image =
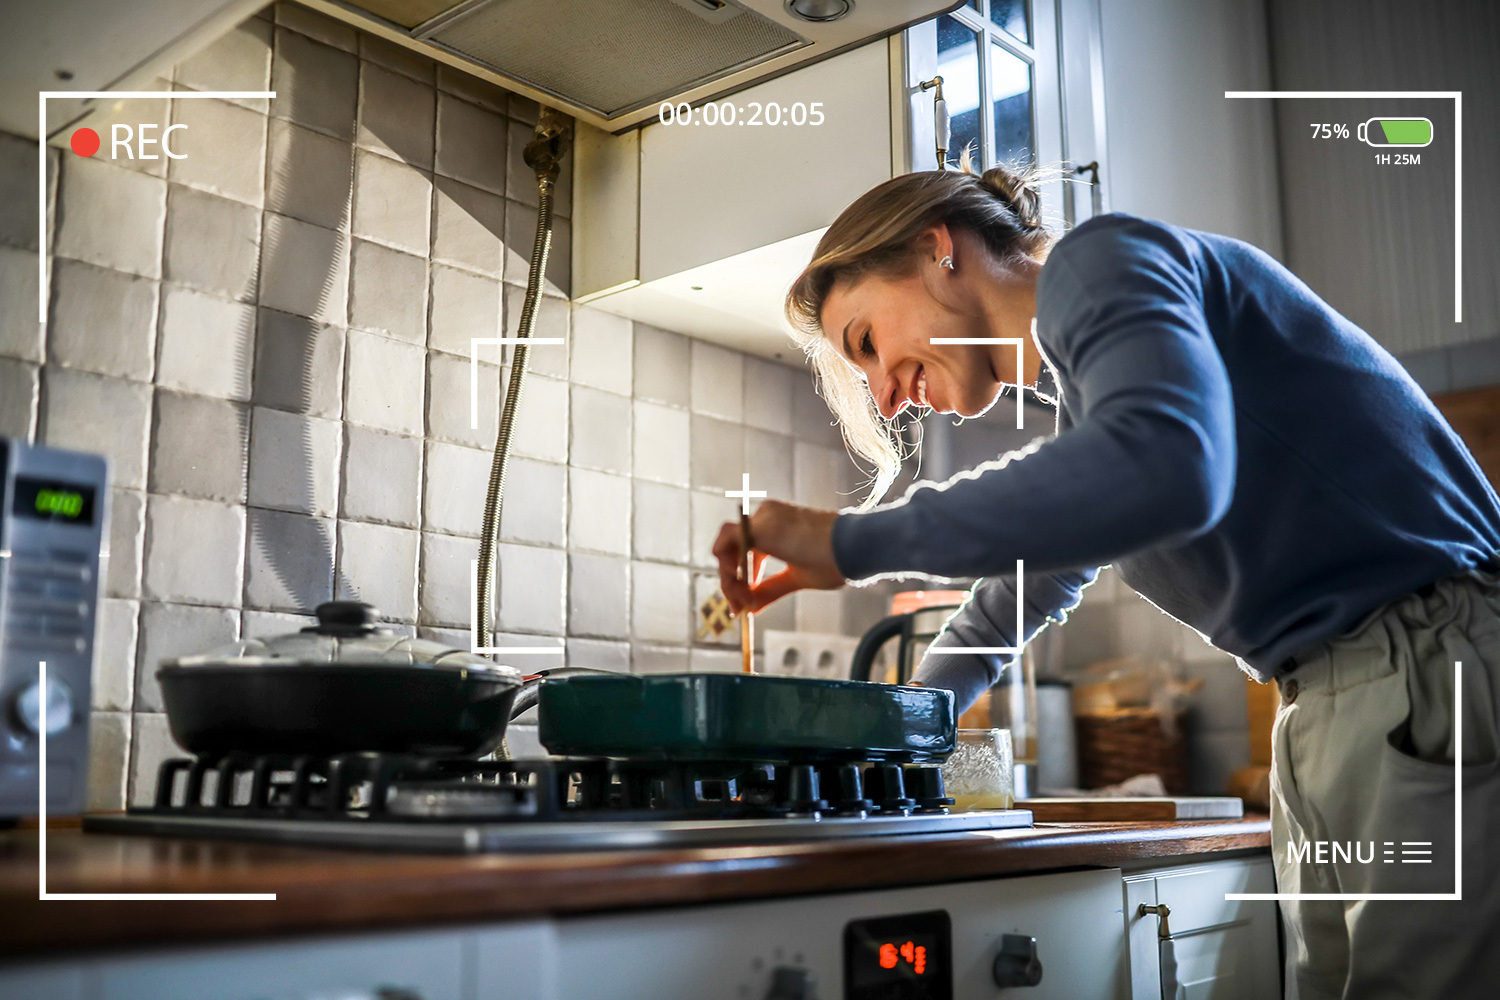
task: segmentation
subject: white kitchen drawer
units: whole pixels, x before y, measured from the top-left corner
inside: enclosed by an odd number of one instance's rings
[[[406,992],[414,1000],[468,1000],[465,987],[469,936],[450,931],[435,933],[404,933],[159,952],[145,957],[103,960],[96,967],[99,983],[98,1000],[377,1000],[382,989]]]
[[[1277,1000],[1281,995],[1276,903],[1271,901],[1225,901],[1225,894],[1275,892],[1274,872],[1269,857],[1203,863],[1129,874],[1124,878],[1124,905],[1129,944],[1131,995],[1136,1000],[1157,1000],[1161,997],[1157,915],[1137,916],[1139,904],[1168,904],[1181,994],[1189,1000]]]

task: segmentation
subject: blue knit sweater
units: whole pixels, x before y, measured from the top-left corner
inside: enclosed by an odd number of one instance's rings
[[[833,538],[838,569],[850,580],[905,573],[982,578],[935,646],[1016,646],[1016,559],[1025,560],[1023,639],[1066,614],[1103,565],[1114,564],[1127,584],[1266,680],[1286,671],[1291,654],[1348,630],[1376,608],[1441,577],[1492,564],[1500,552],[1500,501],[1460,439],[1395,359],[1268,255],[1240,241],[1113,213],[1090,220],[1059,241],[1041,271],[1036,292],[1036,339],[1060,387],[1058,433],[1051,440],[935,485],[919,484],[898,502],[837,518]],[[917,676],[928,684],[952,688],[965,707],[997,679],[1010,657],[988,654],[929,654]]]

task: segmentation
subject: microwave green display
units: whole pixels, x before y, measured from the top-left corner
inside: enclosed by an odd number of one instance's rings
[[[93,489],[74,484],[18,477],[15,484],[13,510],[17,517],[78,524],[93,524],[95,493]]]
[[[84,499],[81,493],[74,491],[50,489],[43,489],[38,491],[34,506],[37,513],[49,517],[59,517],[70,520],[77,519],[83,510]]]

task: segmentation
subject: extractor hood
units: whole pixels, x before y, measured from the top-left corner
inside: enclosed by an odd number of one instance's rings
[[[961,0],[302,0],[306,4],[385,37],[423,50],[443,61],[572,114],[585,123],[617,133],[656,119],[663,102],[698,102],[719,97],[878,38],[961,5]]]

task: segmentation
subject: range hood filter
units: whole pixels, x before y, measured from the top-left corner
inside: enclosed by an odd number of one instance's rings
[[[595,0],[494,0],[466,8],[450,20],[423,30],[425,40],[535,88],[607,118],[615,118],[810,44],[806,39],[758,13],[726,1],[715,6],[696,0],[632,0],[628,3],[600,3]]]

